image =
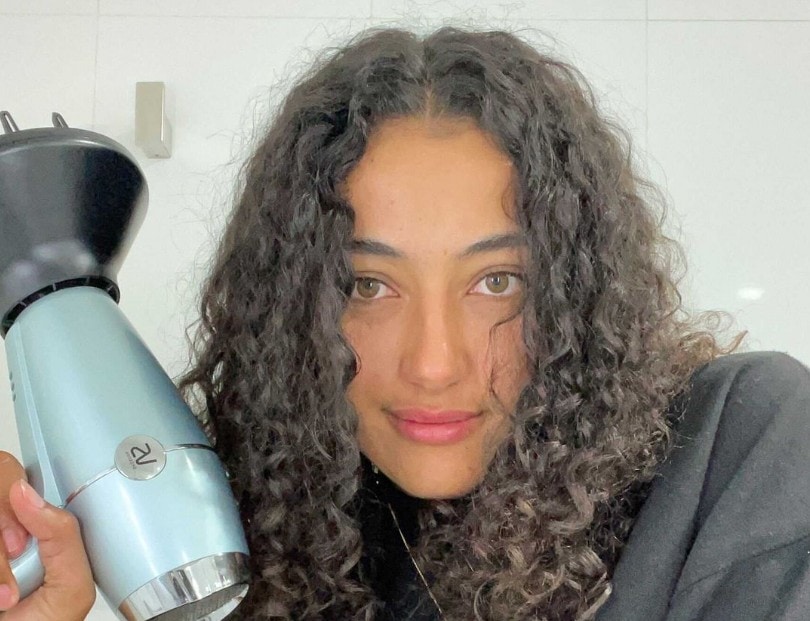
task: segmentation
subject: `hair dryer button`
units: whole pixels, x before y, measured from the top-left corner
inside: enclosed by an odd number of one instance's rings
[[[146,480],[155,477],[164,469],[166,461],[165,449],[159,441],[149,435],[134,435],[126,438],[118,446],[115,453],[115,466],[126,477],[136,480]]]

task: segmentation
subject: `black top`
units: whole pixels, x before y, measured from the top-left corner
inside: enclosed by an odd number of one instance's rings
[[[597,615],[596,621],[709,621],[810,620],[810,447],[810,371],[794,358],[779,352],[752,352],[723,356],[697,369],[677,411],[684,413],[676,422],[676,448],[660,467],[616,567],[613,579],[613,594]],[[362,515],[364,541],[367,553],[362,565],[380,597],[388,603],[387,620],[433,621],[439,619],[384,504],[367,502]],[[416,511],[421,501],[405,494],[380,473],[378,495],[391,502],[411,546],[417,538]]]

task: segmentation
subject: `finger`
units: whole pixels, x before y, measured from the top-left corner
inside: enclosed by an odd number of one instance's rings
[[[27,479],[24,468],[14,456],[7,452],[0,450],[0,533],[9,558],[15,558],[24,550],[29,534],[19,522],[8,501],[8,492],[13,482],[22,478]]]
[[[59,611],[74,610],[89,612],[95,599],[95,587],[90,566],[82,542],[80,525],[76,517],[68,511],[57,508],[43,500],[31,486],[21,480],[13,484],[9,492],[9,501],[20,522],[38,541],[40,558],[45,570],[44,585],[19,603],[13,610],[20,613],[30,608],[32,612],[30,618],[45,619],[63,619]]]
[[[19,590],[16,582],[12,577],[10,582],[5,576],[0,583],[0,621],[9,621],[8,615],[2,612],[15,606],[19,599]]]
[[[19,523],[13,510],[8,500],[8,493],[13,482],[25,476],[24,470],[17,460],[8,452],[0,451],[0,533],[2,534],[0,546],[0,610],[5,610],[15,604],[19,598],[19,590],[8,560],[21,552],[20,541],[24,542],[27,537],[27,533]],[[5,621],[5,617],[0,612],[0,616]]]

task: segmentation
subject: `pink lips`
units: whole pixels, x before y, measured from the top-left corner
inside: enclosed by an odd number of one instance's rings
[[[393,426],[404,436],[415,441],[430,444],[446,444],[460,441],[469,435],[473,430],[480,418],[477,412],[463,411],[431,411],[416,409],[391,410]]]

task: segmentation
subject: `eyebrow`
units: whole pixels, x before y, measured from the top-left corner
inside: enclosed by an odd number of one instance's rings
[[[504,249],[526,247],[525,237],[519,233],[506,233],[504,234],[497,234],[480,240],[472,244],[456,255],[460,260],[477,254]],[[352,240],[349,247],[349,251],[354,253],[388,257],[400,259],[406,257],[405,253],[385,243],[371,239],[362,238]]]

